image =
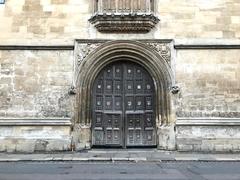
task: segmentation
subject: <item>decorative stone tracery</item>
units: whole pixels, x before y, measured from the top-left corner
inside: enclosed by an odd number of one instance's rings
[[[82,43],[84,44],[79,44],[78,48],[77,59],[77,65],[79,66],[86,56],[97,48],[97,47],[101,45],[101,43],[96,43],[90,44],[92,43]]]
[[[145,43],[149,46],[154,50],[158,52],[163,59],[168,63],[172,62],[171,61],[171,46],[170,48],[169,44],[163,43],[152,42],[150,43]]]

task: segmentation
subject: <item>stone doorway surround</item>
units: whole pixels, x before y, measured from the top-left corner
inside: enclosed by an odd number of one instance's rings
[[[174,54],[175,54],[172,40],[75,40],[74,77],[71,92],[76,94],[76,99],[73,130],[73,145],[77,150],[91,148],[91,124],[92,120],[91,113],[91,92],[93,85],[93,83],[98,73],[107,65],[120,59],[125,58],[129,59],[131,61],[141,65],[147,70],[152,77],[154,82],[156,99],[156,115],[157,141],[157,145],[158,149],[169,150],[175,150],[175,126],[176,120],[174,106],[174,95],[178,90],[175,89],[175,76],[174,71],[175,67],[174,58]]]

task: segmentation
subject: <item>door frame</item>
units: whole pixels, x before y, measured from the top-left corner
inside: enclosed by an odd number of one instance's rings
[[[173,72],[174,64],[173,60],[174,48],[172,40],[118,40],[114,41],[108,40],[77,40],[75,44],[74,59],[75,59],[73,87],[75,87],[76,96],[75,103],[73,134],[73,142],[76,147],[83,148],[91,147],[91,95],[92,97],[91,91],[94,80],[102,68],[111,63],[120,59],[125,58],[144,67],[149,73],[154,81],[156,102],[155,107],[155,117],[157,136],[157,147],[160,149],[164,149],[171,150],[175,149],[175,126],[176,118],[174,108],[174,96],[171,91],[175,84],[175,76]]]

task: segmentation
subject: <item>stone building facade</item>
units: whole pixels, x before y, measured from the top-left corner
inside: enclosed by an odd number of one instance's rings
[[[214,151],[235,152],[240,151],[240,4],[239,0],[90,0],[5,0],[0,6],[0,151],[14,152],[59,151],[88,149],[96,146],[125,148],[147,146],[165,150],[190,151]],[[113,71],[114,75],[107,75]],[[135,90],[131,91],[131,84]],[[133,103],[135,108],[130,109]]]

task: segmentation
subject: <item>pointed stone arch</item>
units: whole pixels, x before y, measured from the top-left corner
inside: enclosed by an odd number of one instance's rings
[[[77,95],[76,97],[75,124],[79,124],[80,127],[88,128],[88,131],[90,131],[91,123],[91,92],[94,81],[99,72],[107,65],[115,61],[120,61],[123,59],[127,59],[144,67],[149,73],[152,77],[155,87],[156,107],[156,124],[157,128],[161,126],[168,126],[172,121],[171,92],[171,88],[174,84],[174,76],[171,67],[167,61],[156,51],[150,46],[148,46],[142,42],[125,40],[119,40],[115,41],[110,41],[105,43],[101,43],[99,46],[89,53],[82,59],[78,67],[75,71],[75,83]],[[90,134],[92,132],[87,132]]]

